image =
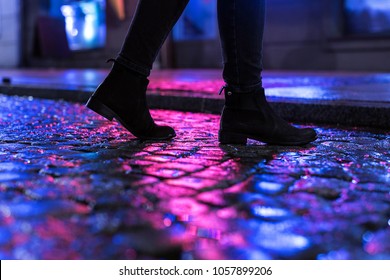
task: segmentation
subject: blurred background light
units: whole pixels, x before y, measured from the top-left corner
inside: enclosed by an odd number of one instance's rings
[[[346,30],[348,34],[355,35],[390,35],[390,0],[345,0],[346,26]]]
[[[62,14],[65,19],[66,32],[69,45],[70,50],[83,50],[104,47],[106,38],[106,29],[105,6],[105,1],[99,0],[93,1],[66,1],[67,3],[61,6],[60,9]]]
[[[217,23],[216,16],[217,18],[216,0],[191,0],[188,4],[186,8],[173,30],[173,37],[175,41],[194,40],[204,40],[211,39],[215,38],[218,34],[217,27]]]

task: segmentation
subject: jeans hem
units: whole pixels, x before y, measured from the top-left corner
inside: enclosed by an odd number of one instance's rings
[[[142,75],[147,77],[149,76],[151,71],[148,67],[142,66],[138,64],[131,61],[125,57],[120,54],[119,54],[115,60],[117,62],[123,66]]]
[[[241,85],[235,85],[227,84],[226,87],[236,93],[248,93],[258,89],[262,88],[262,83],[261,81],[257,83],[256,84],[243,86]]]

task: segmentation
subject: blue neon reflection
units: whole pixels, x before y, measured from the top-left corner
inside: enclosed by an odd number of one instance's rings
[[[103,47],[105,45],[106,33],[105,8],[105,1],[99,0],[93,1],[73,1],[65,5],[61,5],[61,14],[65,17],[66,31],[70,49],[73,50],[79,50]]]
[[[370,35],[383,34],[390,35],[390,0],[345,0],[346,24],[347,32],[351,34]]]

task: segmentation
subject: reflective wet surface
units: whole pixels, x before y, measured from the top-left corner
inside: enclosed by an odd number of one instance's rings
[[[390,102],[390,74],[378,72],[330,72],[320,71],[316,72],[310,71],[264,71],[262,75],[267,95],[277,98],[314,100],[358,101],[373,102]],[[4,85],[16,86],[20,85],[33,88],[45,88],[76,90],[88,90],[93,91],[103,80],[108,73],[108,69],[0,69],[0,78],[7,81]],[[202,96],[218,98],[217,94],[223,84],[221,69],[198,69],[160,70],[156,69],[152,72],[150,79],[149,90],[167,92],[173,91],[177,94],[194,96],[194,92]]]
[[[173,126],[179,135],[174,140],[160,143],[140,142],[114,122],[109,122],[85,109],[83,105],[58,101],[0,95],[0,259],[390,259],[390,135],[386,131],[331,127],[315,127],[320,139],[305,147],[288,147],[268,146],[251,140],[247,146],[229,145],[220,146],[217,141],[217,133],[219,117],[215,115],[156,110],[152,112],[157,122]]]

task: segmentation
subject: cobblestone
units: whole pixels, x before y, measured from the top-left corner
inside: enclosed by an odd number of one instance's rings
[[[172,125],[179,135],[174,140],[160,143],[140,142],[115,122],[109,122],[85,109],[83,105],[58,101],[0,95],[0,259],[390,259],[390,134],[384,131],[341,127],[315,126],[320,139],[305,147],[288,147],[270,146],[250,140],[247,146],[229,145],[220,146],[217,141],[218,119],[217,115],[159,110],[151,111],[157,122]]]

